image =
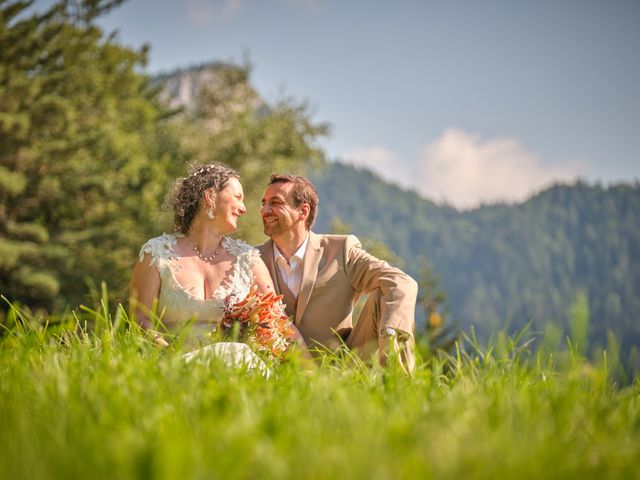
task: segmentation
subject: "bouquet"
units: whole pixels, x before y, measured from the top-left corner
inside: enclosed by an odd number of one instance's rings
[[[256,352],[265,354],[272,359],[280,359],[291,343],[296,333],[291,327],[291,323],[284,310],[284,306],[281,301],[283,295],[277,295],[273,292],[264,294],[252,289],[243,300],[234,303],[234,298],[229,298],[225,307],[222,322],[223,332],[238,329],[239,339],[250,345]]]

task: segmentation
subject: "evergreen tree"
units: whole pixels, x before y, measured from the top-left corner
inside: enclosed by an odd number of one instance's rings
[[[87,276],[114,284],[122,297],[127,288],[132,249],[144,239],[149,229],[148,213],[158,200],[159,192],[166,189],[169,158],[163,155],[157,138],[164,111],[155,101],[147,78],[137,72],[145,63],[146,50],[135,51],[120,46],[92,23],[95,17],[121,2],[116,1],[88,0],[81,2],[60,2],[44,13],[25,14],[28,2],[1,2],[0,10],[0,292],[33,306],[49,308],[82,301]]]

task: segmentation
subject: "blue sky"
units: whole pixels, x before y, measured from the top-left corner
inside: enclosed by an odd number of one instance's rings
[[[518,201],[554,181],[570,181],[577,177],[604,182],[640,180],[640,2],[633,0],[495,1],[269,0],[130,0],[100,21],[107,31],[118,30],[121,42],[130,46],[151,45],[149,73],[215,60],[241,61],[247,52],[254,67],[253,83],[263,95],[272,100],[285,93],[315,106],[315,119],[332,124],[332,136],[322,143],[329,157],[369,167],[399,184],[414,188],[425,196],[465,206],[501,199]]]

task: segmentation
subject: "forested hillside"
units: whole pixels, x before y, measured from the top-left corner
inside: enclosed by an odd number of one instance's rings
[[[582,183],[555,186],[518,205],[492,205],[461,212],[446,206],[441,206],[385,182],[368,171],[332,162],[312,175],[322,199],[316,230],[329,231],[336,218],[351,225],[355,233],[384,242],[405,261],[407,270],[419,280],[422,261],[428,261],[441,278],[442,286],[447,294],[452,319],[467,327],[473,323],[485,338],[505,324],[514,331],[531,321],[534,330],[545,334],[547,342],[558,343],[571,331],[571,309],[580,308],[580,301],[588,298],[590,346],[614,346],[609,330],[622,342],[625,356],[640,342],[640,185],[593,186]]]

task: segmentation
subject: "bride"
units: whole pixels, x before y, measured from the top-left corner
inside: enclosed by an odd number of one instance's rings
[[[169,197],[174,214],[173,221],[174,233],[152,238],[143,245],[132,275],[131,296],[137,321],[143,328],[153,331],[153,314],[155,307],[162,317],[162,323],[168,332],[176,333],[192,348],[205,343],[222,319],[225,304],[241,300],[254,288],[263,293],[273,292],[274,288],[268,271],[257,250],[246,243],[226,236],[236,230],[239,217],[246,213],[243,191],[237,172],[221,164],[210,164],[198,168],[189,175],[176,181]],[[264,365],[245,343],[219,342],[185,355],[188,360],[202,353],[220,358],[228,364],[264,369]],[[154,332],[154,341],[161,346],[169,346],[162,333]]]

